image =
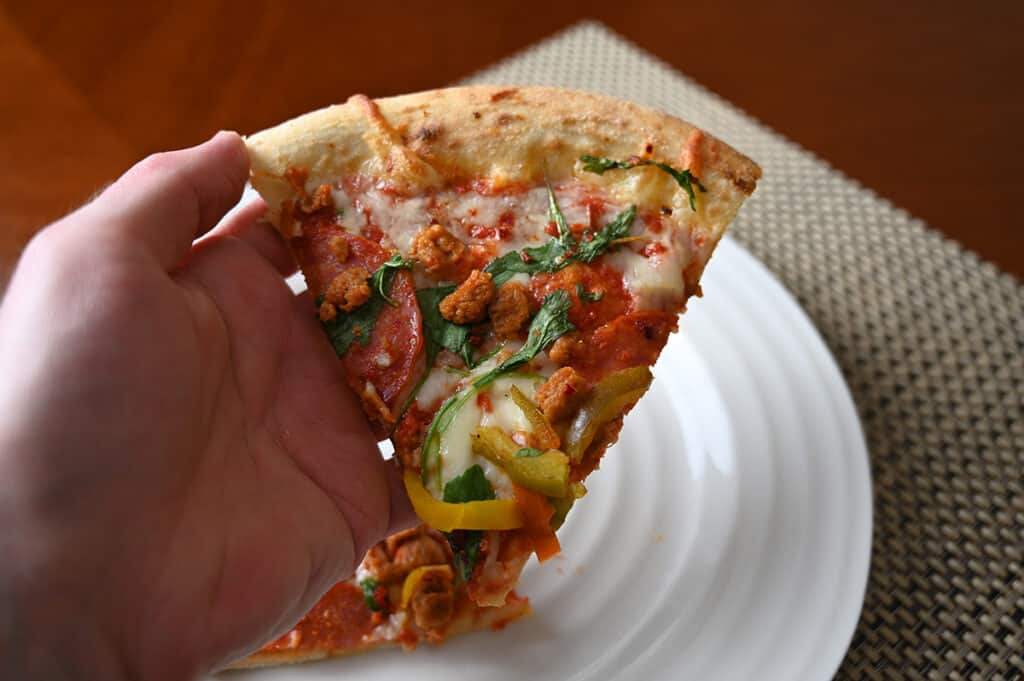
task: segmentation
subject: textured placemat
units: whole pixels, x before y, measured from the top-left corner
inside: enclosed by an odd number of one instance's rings
[[[871,455],[875,512],[872,565],[862,617],[837,679],[1020,679],[1024,664],[1024,288],[1009,275],[964,250],[680,74],[596,24],[586,22],[469,79],[474,82],[551,85],[601,92],[674,112],[724,139],[762,164],[766,176],[730,233],[768,266],[801,302],[838,360],[859,410]]]

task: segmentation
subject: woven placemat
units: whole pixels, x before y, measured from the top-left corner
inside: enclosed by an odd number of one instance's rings
[[[675,113],[728,141],[762,165],[765,176],[753,198],[744,207],[730,234],[764,262],[800,301],[839,362],[860,413],[870,451],[875,511],[872,566],[861,620],[837,679],[1021,679],[1024,665],[1024,286],[937,233],[709,92],[597,24],[588,21],[472,77],[469,82],[550,85],[601,92]]]

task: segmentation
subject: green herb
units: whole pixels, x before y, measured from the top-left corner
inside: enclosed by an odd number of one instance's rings
[[[516,453],[515,458],[533,458],[541,456],[544,452],[538,449],[529,447],[523,447]]]
[[[546,295],[540,309],[531,322],[526,343],[517,352],[473,384],[478,387],[485,385],[498,376],[530,360],[544,348],[566,333],[575,331],[575,326],[569,321],[568,314],[571,304],[571,299],[566,291],[559,289]]]
[[[443,500],[449,503],[492,500],[496,497],[492,486],[485,476],[480,465],[473,465],[459,476],[449,481],[444,487]],[[479,550],[483,535],[481,530],[446,532],[446,537],[451,545],[457,569],[464,581],[469,582],[479,555]]]
[[[378,581],[370,576],[358,582],[363,594],[364,601],[370,610],[376,612],[383,609],[378,603],[375,596],[375,592],[379,585]]]
[[[483,532],[479,530],[457,530],[449,533],[444,533],[452,549],[455,566],[464,582],[468,583],[471,579],[476,564],[478,560],[480,547],[483,537]]]
[[[405,400],[395,421],[396,427],[401,421],[428,377],[437,355],[442,349],[446,349],[461,357],[465,364],[469,367],[475,366],[472,356],[472,347],[469,341],[469,327],[452,323],[440,314],[439,307],[441,301],[456,289],[454,285],[435,287],[416,290],[416,296],[421,314],[425,343],[425,367],[422,375]]]
[[[371,289],[375,294],[380,296],[385,302],[393,307],[397,307],[398,303],[388,296],[386,290],[390,288],[390,283],[394,273],[399,269],[411,269],[414,261],[404,259],[400,254],[396,253],[386,262],[377,269],[370,277],[370,283]]]
[[[500,343],[502,344],[497,345],[489,352],[481,357],[477,359],[474,366],[478,366],[486,362],[491,359],[501,351],[505,347],[505,343]]]
[[[585,287],[581,283],[577,283],[575,288],[578,297],[585,302],[597,302],[603,299],[605,293],[604,291],[590,292],[586,291]]]
[[[344,213],[345,212],[343,207],[340,207],[336,209],[336,214],[338,218],[339,218],[343,217]]]
[[[424,439],[421,457],[421,478],[426,485],[433,476],[436,483],[436,488],[440,488],[440,468],[439,453],[441,433],[446,430],[463,405],[478,392],[475,386],[471,385],[465,389],[450,396],[442,404],[435,415]]]
[[[610,248],[615,240],[623,238],[628,234],[637,212],[636,206],[630,206],[616,217],[613,222],[607,225],[595,234],[589,231],[584,233],[579,244],[575,259],[584,262],[590,262]]]
[[[558,236],[537,247],[527,247],[519,251],[512,251],[490,262],[483,271],[490,273],[495,286],[499,286],[518,273],[532,275],[543,272],[553,273],[575,262],[591,262],[614,245],[614,240],[626,236],[636,215],[636,206],[631,206],[618,215],[611,223],[596,233],[586,231],[578,243],[574,240],[565,218],[558,206],[552,189],[548,185],[549,219],[558,227]]]
[[[571,251],[575,245],[571,231],[563,214],[557,203],[556,198],[550,184],[545,181],[548,199],[548,215],[549,221],[554,222],[557,228],[558,233],[557,240],[566,251]]]
[[[626,170],[642,166],[653,166],[669,174],[688,195],[691,210],[696,210],[695,204],[696,198],[694,186],[702,192],[706,192],[705,188],[695,176],[688,169],[678,170],[669,165],[659,162],[648,160],[641,160],[630,162],[590,156],[584,155],[579,159],[583,164],[583,170],[601,175],[605,172],[612,169],[621,169]]]
[[[463,503],[473,501],[483,501],[495,499],[494,489],[486,477],[480,465],[473,465],[467,469],[459,476],[452,479],[444,486],[443,501],[449,503]]]
[[[472,358],[472,347],[469,342],[470,331],[469,327],[453,323],[442,316],[439,309],[440,302],[455,290],[454,284],[417,290],[416,295],[422,317],[426,346],[426,362],[428,371],[433,365],[434,360],[441,349],[446,349],[461,357],[468,367],[474,366]]]
[[[543,272],[555,272],[571,263],[566,256],[567,252],[565,247],[557,238],[553,238],[540,247],[526,247],[519,251],[511,251],[492,261],[485,267],[484,271],[492,274],[492,281],[495,286],[500,286],[517,273],[523,273],[531,275]]]
[[[473,382],[470,386],[451,396],[442,404],[431,423],[424,440],[421,457],[421,476],[426,485],[433,475],[440,486],[440,469],[439,454],[441,433],[447,429],[461,408],[484,387],[502,375],[529,361],[545,347],[566,333],[576,330],[568,318],[568,312],[571,306],[571,299],[566,291],[559,289],[548,294],[544,299],[540,309],[531,322],[527,340],[520,350]]]
[[[355,341],[364,346],[369,343],[376,320],[386,304],[397,305],[387,294],[391,287],[394,275],[398,269],[409,268],[413,264],[396,254],[373,273],[368,280],[371,290],[370,300],[348,313],[340,310],[333,320],[321,323],[329,338],[338,356],[343,356]],[[322,296],[317,296],[318,304],[323,302]]]

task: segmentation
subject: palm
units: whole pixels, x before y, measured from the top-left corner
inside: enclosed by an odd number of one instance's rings
[[[266,226],[254,225],[251,211],[192,249],[182,263],[161,232],[145,234],[148,244],[125,238],[83,249],[72,226],[57,227],[52,243],[26,255],[4,307],[7,337],[1,337],[10,384],[23,386],[21,394],[0,391],[0,413],[17,400],[21,410],[62,418],[59,428],[25,430],[8,448],[38,451],[47,479],[39,481],[32,466],[0,459],[15,487],[35,485],[44,501],[33,528],[23,530],[51,540],[23,553],[25,565],[38,564],[34,581],[45,586],[55,622],[103,633],[117,658],[143,678],[182,678],[228,663],[290,627],[335,580],[345,577],[369,545],[408,518],[391,490],[395,477],[382,461],[354,396],[345,387],[337,360],[314,319],[311,301],[293,296],[281,278],[288,255]],[[44,307],[56,299],[62,306],[58,325]],[[38,365],[61,380],[36,380]],[[88,594],[76,602],[60,596],[62,591]],[[207,221],[203,199],[199,196],[199,222]],[[230,205],[237,180],[220,203]],[[221,137],[222,155],[236,152]],[[158,196],[167,211],[178,205]],[[43,328],[43,343],[33,342]]]
[[[158,591],[138,595],[161,605],[155,616],[168,621],[159,631],[179,631],[184,636],[218,637],[228,658],[243,653],[253,640],[264,640],[291,624],[331,582],[350,569],[359,547],[386,530],[388,508],[354,526],[373,524],[352,542],[346,516],[389,499],[386,482],[366,452],[374,445],[354,400],[342,382],[337,361],[314,320],[309,301],[294,299],[277,272],[248,249],[230,241],[205,248],[173,281],[142,281],[126,290],[155,289],[161,318],[146,317],[146,334],[167,338],[161,344],[128,342],[140,355],[125,358],[153,372],[152,391],[137,398],[135,409],[151,408],[170,457],[192,451],[190,466],[155,455],[148,475],[165,480],[168,504],[157,508],[167,529],[164,544],[139,559],[150,562],[157,573],[172,565],[193,562],[193,603]],[[355,476],[363,482],[357,490],[337,484]],[[167,591],[182,593],[177,573],[169,581]],[[280,604],[296,593],[303,595],[283,609]],[[197,632],[195,613],[207,613]],[[139,433],[140,438],[152,439],[152,431]]]

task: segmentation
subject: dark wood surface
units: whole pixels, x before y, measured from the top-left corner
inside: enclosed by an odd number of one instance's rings
[[[775,2],[657,1],[534,2],[362,3],[181,0],[157,5],[112,1],[103,5],[5,0],[0,5],[0,173],[0,265],[11,262],[28,238],[42,225],[79,204],[146,153],[196,143],[223,127],[248,133],[360,91],[375,96],[443,86],[586,17],[597,19],[728,99],[953,238],[1019,276],[1024,276],[1024,228],[1013,202],[1024,193],[1024,4],[1018,0],[975,3],[940,1]]]

